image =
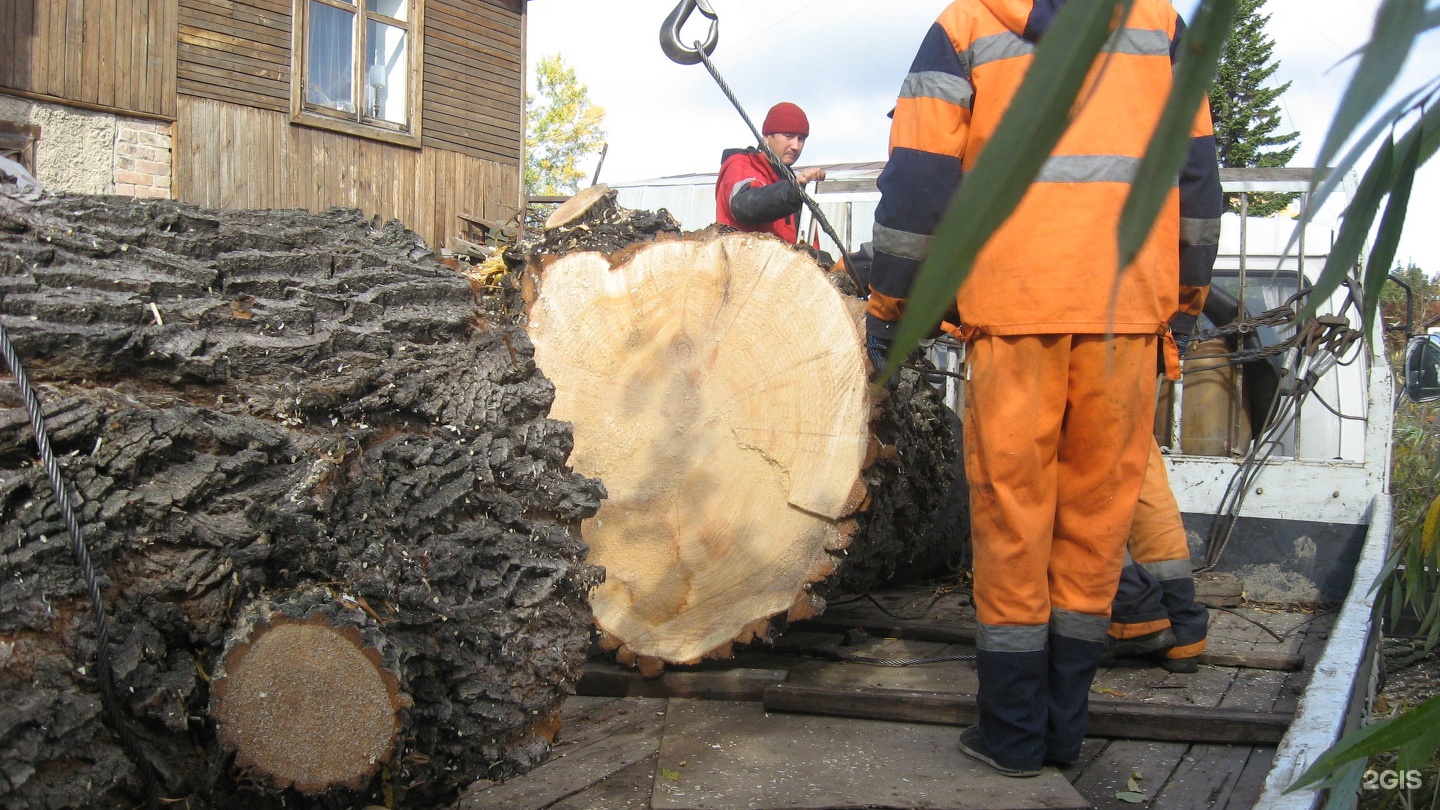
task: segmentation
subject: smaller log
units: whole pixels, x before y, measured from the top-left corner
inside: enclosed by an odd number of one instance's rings
[[[615,193],[607,184],[599,184],[585,189],[572,196],[547,217],[543,227],[548,231],[560,228],[586,216],[602,216],[615,210],[617,206]],[[593,214],[591,209],[597,209]]]
[[[358,789],[394,756],[402,712],[412,701],[400,692],[398,679],[371,638],[368,642],[359,628],[368,623],[358,609],[322,602],[301,619],[263,603],[251,609],[228,645],[212,683],[211,714],[217,725],[217,737],[222,747],[235,755],[235,766],[270,779],[278,790],[290,787],[303,794],[317,795],[335,787]],[[317,602],[313,593],[299,598]]]

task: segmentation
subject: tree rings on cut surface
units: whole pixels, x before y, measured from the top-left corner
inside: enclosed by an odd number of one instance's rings
[[[358,788],[394,755],[401,711],[411,703],[399,690],[397,678],[385,665],[380,651],[364,642],[361,630],[349,625],[337,626],[319,611],[300,621],[276,612],[254,623],[247,639],[231,644],[212,683],[212,711],[221,745],[235,753],[235,766],[270,778],[278,788],[292,787],[301,793],[316,794],[333,787]]]
[[[591,210],[601,206],[607,211],[612,211],[617,207],[615,202],[616,194],[607,184],[598,184],[582,190],[569,198],[548,216],[544,224],[545,230],[553,230],[570,224],[583,217],[600,215]]]
[[[551,416],[574,424],[573,468],[583,475],[602,479],[609,496],[581,528],[593,563],[606,568],[606,579],[590,598],[597,623],[622,660],[685,663],[728,653],[732,641],[745,642],[764,634],[769,619],[795,610],[807,616],[816,610],[810,586],[837,570],[834,553],[848,544],[855,527],[848,519],[867,498],[861,474],[870,440],[869,364],[863,350],[860,302],[839,294],[812,259],[777,239],[734,232],[643,244],[615,254],[571,253],[545,264],[528,326],[539,366],[557,389]]]

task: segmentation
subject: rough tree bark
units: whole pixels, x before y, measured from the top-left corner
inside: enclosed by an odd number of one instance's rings
[[[520,303],[476,290],[397,223],[367,223],[357,211],[217,212],[167,202],[58,195],[27,199],[0,185],[0,317],[43,399],[50,437],[73,489],[106,602],[120,707],[163,779],[162,794],[192,807],[441,806],[471,781],[521,772],[545,757],[560,705],[579,677],[592,630],[587,594],[602,574],[585,560],[577,523],[595,511],[604,489],[567,468],[570,428],[547,417],[554,389],[535,369],[528,337],[513,322]],[[141,794],[135,771],[103,716],[94,669],[96,625],[15,384],[0,376],[0,805],[14,808],[133,807]]]
[[[616,220],[648,221],[640,214],[601,205],[598,215],[573,221],[530,248],[525,282],[536,361],[558,389],[553,416],[574,423],[576,471],[603,479],[609,497],[582,528],[594,562],[608,573],[591,598],[603,645],[646,672],[730,654],[731,645],[766,637],[782,621],[809,617],[823,610],[825,594],[864,591],[900,577],[918,578],[967,553],[968,519],[956,419],[918,372],[907,368],[891,391],[873,392],[862,324],[863,302],[846,292],[847,278],[821,269],[811,252],[765,236],[716,230],[660,237],[617,248]]]

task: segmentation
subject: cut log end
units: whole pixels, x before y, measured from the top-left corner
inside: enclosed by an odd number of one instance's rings
[[[359,788],[394,754],[401,711],[410,703],[399,691],[397,678],[384,668],[379,652],[362,644],[360,633],[352,627],[334,627],[318,616],[302,622],[278,617],[255,629],[248,642],[234,645],[223,660],[223,667],[213,683],[214,704],[212,709],[221,745],[234,752],[236,766],[270,778],[278,788],[292,787],[300,793],[317,794],[334,787]]]
[[[573,253],[539,267],[539,293],[528,313],[537,362],[557,388],[551,417],[574,423],[575,445],[571,462],[578,473],[603,478],[610,497],[582,528],[594,563],[608,568],[606,581],[591,597],[596,620],[604,633],[619,638],[635,660],[651,658],[679,664],[729,654],[732,641],[752,641],[757,623],[785,613],[803,589],[836,571],[832,550],[847,544],[840,525],[868,499],[861,473],[870,437],[869,364],[861,346],[859,317],[809,257],[776,240],[743,233],[698,238],[646,244],[620,254]]]
[[[553,230],[569,224],[587,215],[593,207],[602,206],[608,209],[614,209],[616,195],[607,184],[599,184],[585,189],[572,196],[547,217],[543,227],[547,230]]]

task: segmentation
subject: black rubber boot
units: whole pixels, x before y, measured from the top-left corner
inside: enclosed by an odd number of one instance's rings
[[[1101,641],[1090,641],[1052,634],[1049,641],[1046,749],[1044,758],[1059,763],[1072,763],[1078,759],[1088,723],[1088,696],[1105,643]]]
[[[1044,649],[1026,652],[1001,652],[978,648],[976,658],[979,686],[977,699],[980,715],[978,730],[971,738],[979,741],[974,747],[993,760],[997,769],[1021,772],[1038,771],[1042,766],[1045,755],[1047,654]]]

